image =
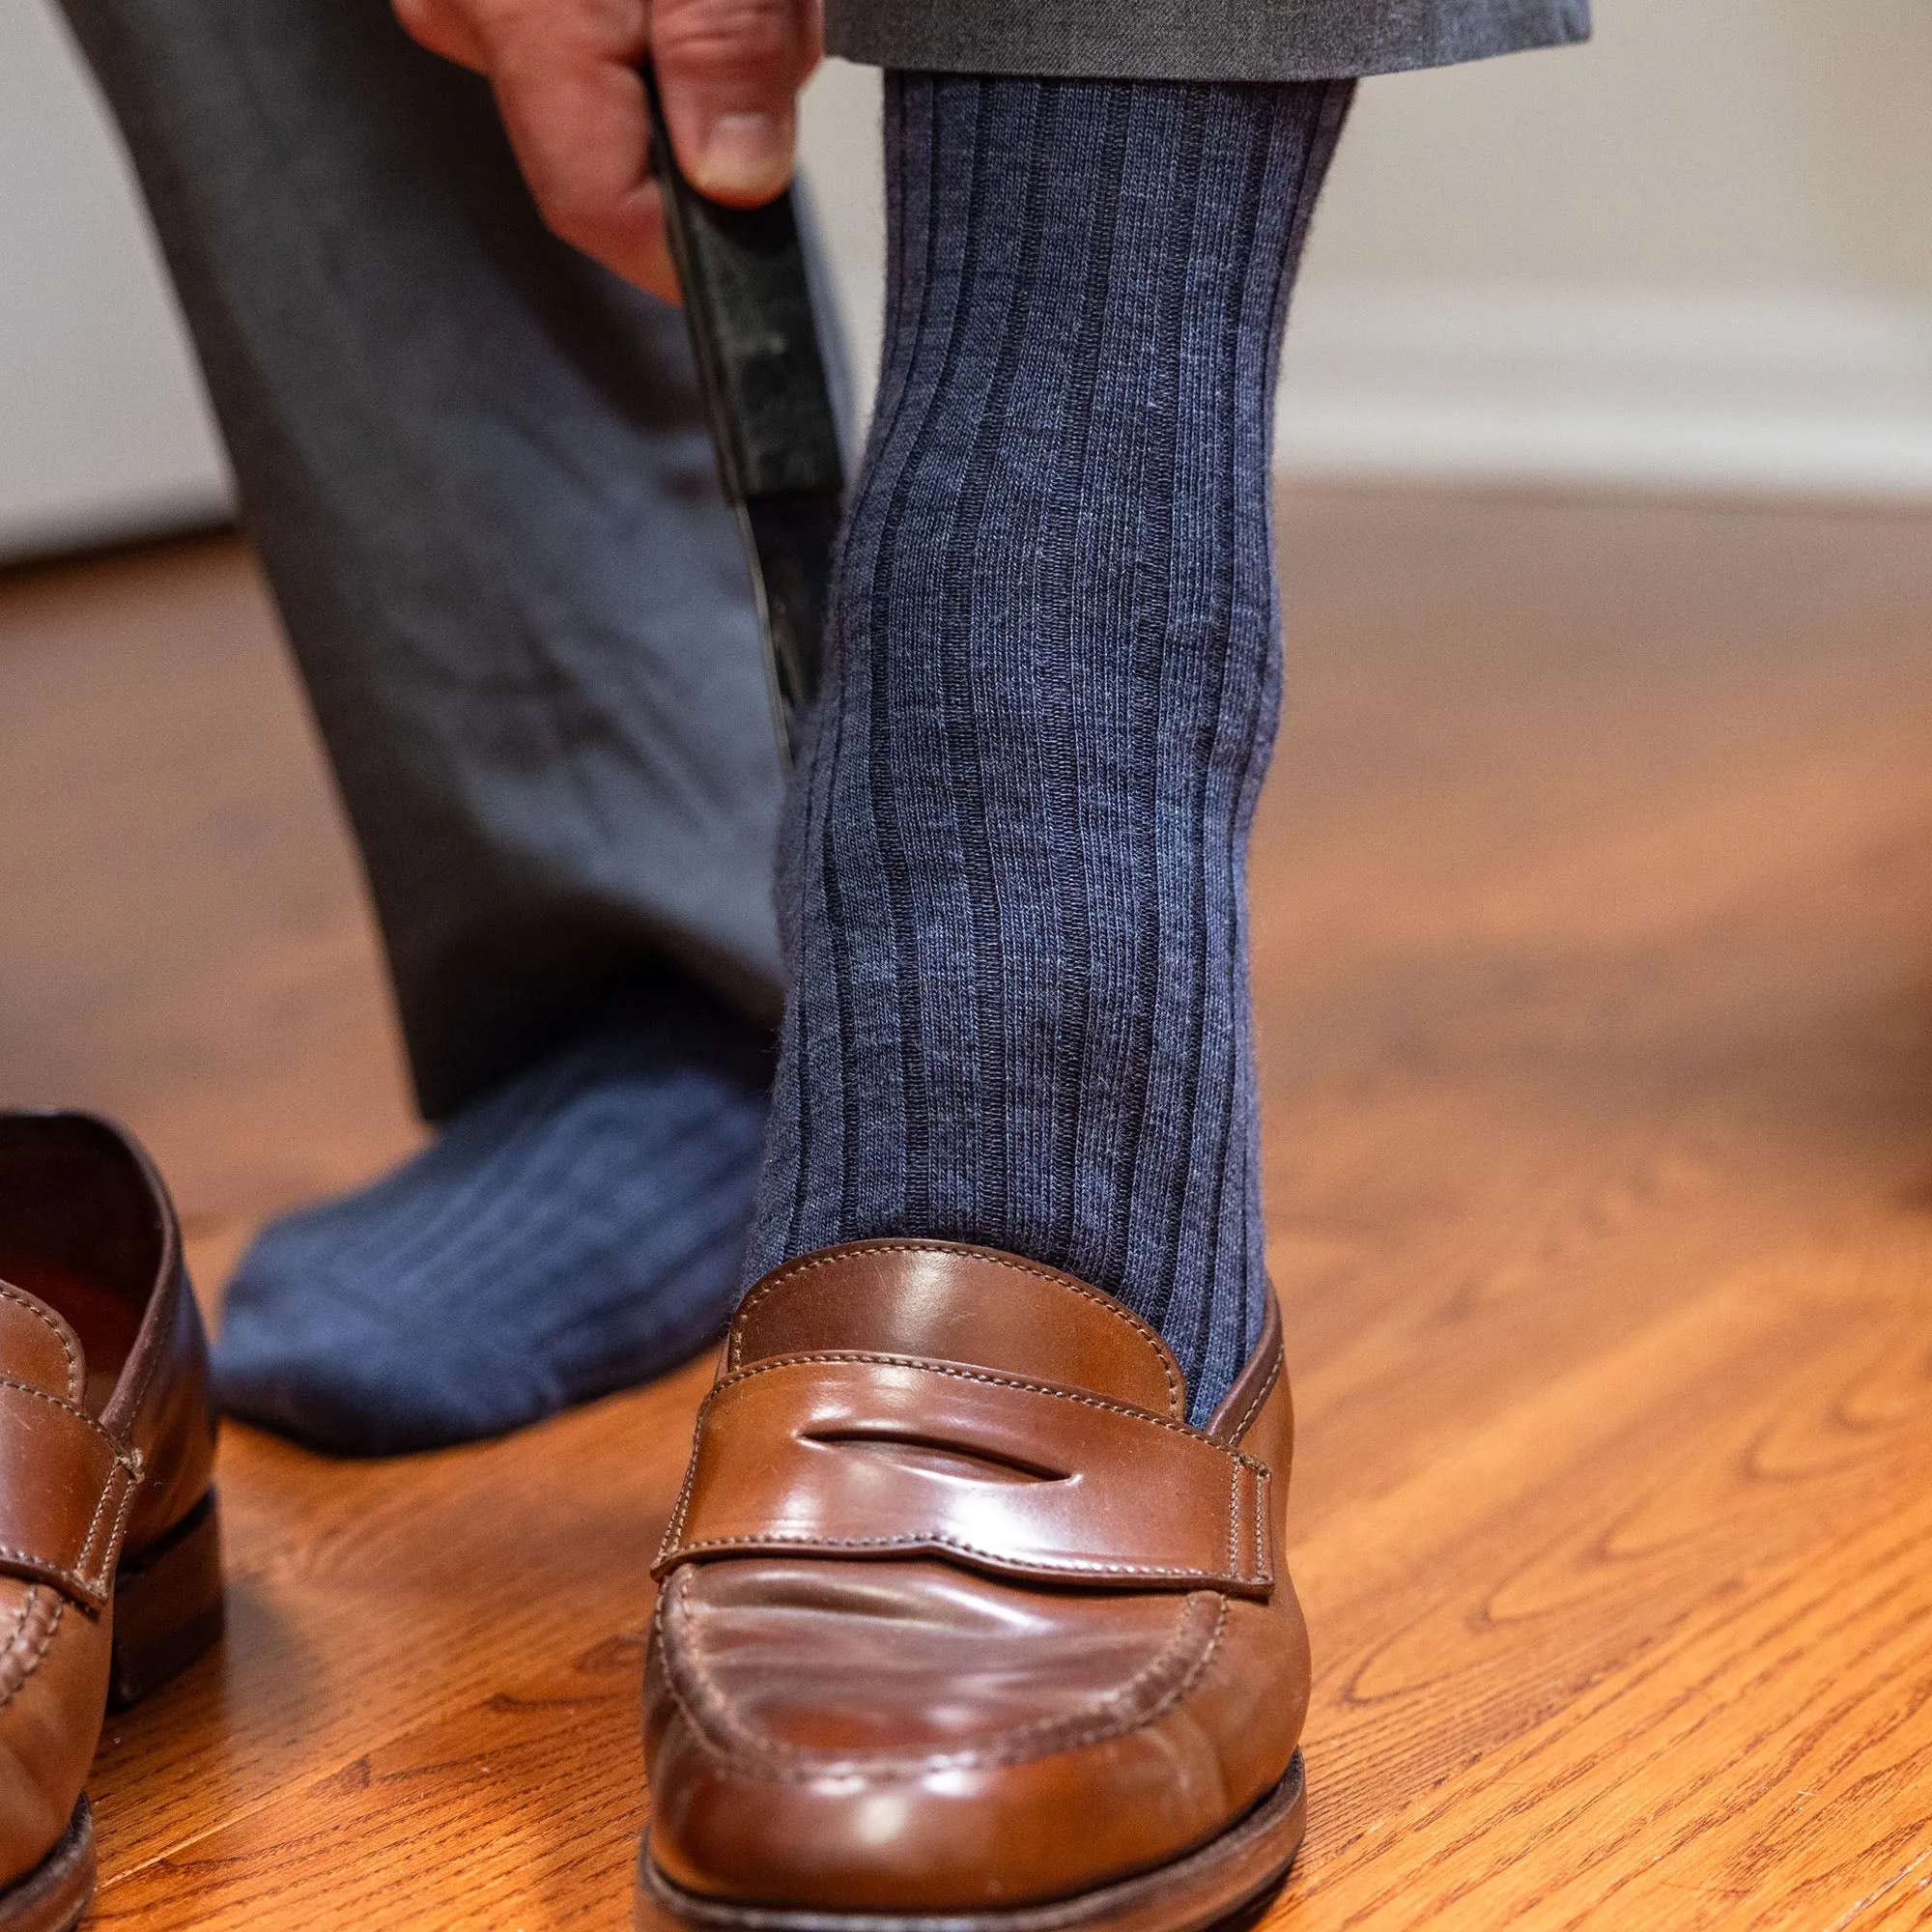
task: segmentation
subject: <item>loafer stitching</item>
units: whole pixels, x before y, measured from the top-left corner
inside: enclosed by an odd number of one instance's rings
[[[114,1435],[77,1403],[56,1396],[30,1383],[11,1376],[0,1374],[0,1386],[10,1388],[67,1412],[81,1422],[104,1442],[117,1463],[127,1463],[128,1455]]]
[[[80,1562],[73,1566],[52,1565],[37,1552],[0,1544],[0,1559],[31,1565],[43,1574],[60,1578],[90,1601],[105,1594],[108,1568],[143,1475],[143,1460],[139,1451],[124,1449],[113,1435],[77,1404],[53,1395],[14,1377],[0,1374],[0,1385],[65,1412],[79,1421],[108,1448],[112,1461],[80,1548]],[[100,1577],[91,1579],[83,1566],[94,1544],[117,1473],[128,1478],[117,1514],[114,1533],[105,1547]]]
[[[1190,1692],[1216,1653],[1226,1633],[1230,1599],[1218,1595],[1214,1627],[1183,1675],[1138,1718],[1119,1713],[1096,1719],[1090,1716],[1039,1719],[1001,1732],[991,1745],[910,1755],[886,1752],[832,1754],[758,1736],[742,1725],[704,1664],[700,1644],[673,1639],[668,1622],[670,1587],[661,1594],[654,1622],[667,1685],[702,1749],[758,1777],[799,1782],[836,1776],[872,1776],[882,1782],[899,1781],[936,1770],[1011,1767],[1151,1728]],[[1153,1659],[1103,1696],[1102,1705],[1118,1705],[1166,1668],[1189,1637],[1189,1596],[1176,1630]],[[686,1604],[692,1571],[679,1572],[677,1615],[687,1620],[693,1616]],[[746,1749],[781,1762],[746,1766],[740,1753]],[[681,1680],[688,1669],[704,1708],[695,1705]]]
[[[83,1379],[74,1348],[61,1323],[32,1298],[0,1283],[0,1297],[21,1308],[43,1322],[52,1333],[59,1344],[67,1362],[70,1399],[77,1397],[82,1387]]]
[[[11,1705],[33,1677],[48,1652],[65,1611],[65,1599],[52,1592],[52,1607],[37,1646],[20,1670],[17,1678],[0,1693],[0,1711]],[[30,1585],[14,1631],[0,1654],[0,1676],[4,1675],[13,1659],[39,1601],[42,1586]]]
[[[1199,1441],[1261,1473],[1270,1473],[1267,1464],[1186,1423],[1128,1405],[1054,1383],[913,1356],[856,1350],[837,1350],[803,1353],[770,1358],[734,1373],[715,1386],[709,1395],[765,1373],[802,1365],[846,1363],[910,1367],[952,1378],[1044,1394],[1060,1400],[1130,1417]]]
[[[84,1571],[77,1566],[73,1574],[87,1594],[106,1595],[110,1575],[133,1502],[141,1485],[143,1473],[141,1453],[134,1450],[117,1460],[117,1468],[126,1470],[127,1478],[112,1529],[102,1548],[98,1580],[90,1581]],[[109,1483],[103,1490],[82,1548],[82,1564],[95,1547],[95,1539],[112,1484],[111,1475]]]
[[[1253,1532],[1258,1555],[1270,1548],[1266,1541],[1270,1509],[1272,1476],[1257,1479],[1254,1488]]]
[[[947,1550],[980,1559],[1001,1573],[1051,1581],[1074,1575],[1195,1583],[1206,1589],[1229,1588],[1229,1578],[1243,1582],[1238,1567],[1231,1562],[1227,1575],[1170,1566],[1103,1563],[1057,1555],[1051,1564],[1031,1564],[941,1533],[914,1532],[891,1536],[836,1538],[822,1535],[765,1532],[753,1539],[730,1537],[683,1543],[676,1548],[680,1561],[709,1548],[726,1548],[753,1553],[757,1550],[791,1546],[806,1549],[830,1551]],[[1256,1588],[1271,1579],[1260,1577],[1252,1579]]]
[[[802,1782],[827,1776],[873,1775],[876,1781],[893,1783],[935,1770],[1009,1768],[1151,1728],[1191,1690],[1218,1649],[1225,1632],[1229,1599],[1219,1598],[1215,1627],[1185,1675],[1138,1718],[1041,1719],[1000,1734],[1003,1744],[917,1756],[811,1754],[809,1748],[763,1740],[736,1726],[709,1680],[699,1678],[720,1707],[715,1717],[747,1746],[770,1756],[792,1755],[793,1765],[751,1768],[760,1776]],[[1118,1701],[1162,1667],[1188,1634],[1185,1621],[1151,1662],[1109,1694],[1106,1701]],[[716,1755],[733,1762],[731,1746],[708,1736],[669,1670],[667,1679],[701,1744]],[[1031,1741],[1022,1747],[1012,1742],[1023,1737]]]
[[[700,1406],[696,1426],[700,1435],[712,1402],[721,1391],[763,1374],[799,1366],[846,1363],[908,1367],[967,1381],[1022,1390],[1124,1416],[1202,1442],[1254,1476],[1258,1494],[1265,1491],[1273,1472],[1267,1463],[1183,1422],[1057,1384],[914,1357],[867,1351],[838,1350],[793,1354],[762,1360],[717,1382]],[[765,1547],[790,1544],[827,1549],[951,1548],[1024,1575],[1029,1569],[997,1552],[944,1535],[914,1533],[875,1538],[807,1536],[767,1533],[756,1540]],[[698,1461],[694,1453],[655,1561],[659,1566],[709,1548],[744,1548],[744,1537],[682,1540]],[[1072,1571],[1083,1575],[1224,1583],[1226,1579],[1208,1573],[1160,1565],[1109,1564],[1059,1558],[1051,1569],[1040,1567],[1035,1573],[1046,1577]],[[1236,1472],[1230,1471],[1227,1577],[1249,1581],[1238,1560],[1239,1482]],[[1258,1532],[1255,1584],[1273,1586],[1272,1566],[1264,1561],[1268,1545]]]
[[[1229,1433],[1230,1442],[1237,1441],[1244,1435],[1253,1423],[1261,1408],[1279,1381],[1286,1357],[1278,1353],[1262,1385],[1235,1427]]]
[[[965,1257],[976,1264],[999,1267],[1036,1277],[1086,1299],[1121,1321],[1152,1348],[1168,1386],[1170,1408],[1178,1416],[1184,1408],[1179,1381],[1164,1344],[1152,1328],[1117,1300],[1044,1266],[1029,1264],[1017,1259],[975,1251]],[[740,1308],[733,1322],[729,1350],[730,1365],[735,1372],[742,1362],[740,1324],[760,1299],[786,1281],[819,1267],[841,1264],[855,1259],[851,1252],[808,1256],[781,1267],[755,1288]],[[863,1247],[862,1254],[960,1254],[960,1249],[941,1243],[905,1242]]]

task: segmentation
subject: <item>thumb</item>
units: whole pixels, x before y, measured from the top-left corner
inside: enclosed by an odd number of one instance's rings
[[[783,190],[791,176],[796,125],[795,95],[819,60],[821,42],[817,0],[655,0],[650,40],[668,128],[680,167],[700,192],[728,205],[751,207],[770,201]]]

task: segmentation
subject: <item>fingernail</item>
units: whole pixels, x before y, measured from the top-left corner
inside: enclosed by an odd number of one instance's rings
[[[702,153],[699,185],[711,195],[769,199],[784,186],[789,175],[790,148],[788,130],[779,117],[766,112],[735,112],[721,116],[712,126]]]

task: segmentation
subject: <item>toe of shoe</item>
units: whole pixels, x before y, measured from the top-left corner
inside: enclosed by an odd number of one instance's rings
[[[675,1572],[653,1638],[646,1687],[652,1800],[649,1855],[670,1884],[712,1898],[803,1910],[904,1913],[985,1910],[1080,1893],[1162,1862],[1214,1836],[1280,1774],[1294,1741],[1233,1734],[1238,1715],[1214,1674],[1227,1625],[1218,1596],[1055,1601],[923,1564],[768,1565],[756,1592],[736,1588],[723,1563],[694,1584]],[[810,1577],[812,1568],[849,1572],[837,1580]]]

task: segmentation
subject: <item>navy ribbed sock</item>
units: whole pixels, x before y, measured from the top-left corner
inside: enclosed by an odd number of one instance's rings
[[[724,1325],[735,1298],[767,1108],[770,1037],[675,986],[614,1009],[604,1023],[461,1112],[428,1150],[367,1190],[275,1221],[247,1253],[229,1292],[214,1355],[217,1401],[230,1412],[342,1454],[396,1453],[495,1434],[656,1374],[692,1353]]]
[[[1209,1412],[1258,1336],[1265,1290],[1246,959],[1244,849],[1280,701],[1267,465],[1274,365],[1292,270],[1350,99],[1350,83],[1228,86],[888,76],[889,292],[881,403],[839,560],[826,694],[788,808],[779,901],[794,978],[750,1269],[840,1240],[905,1234],[981,1241],[1057,1264],[1119,1295],[1169,1338],[1188,1378],[1196,1419]]]

